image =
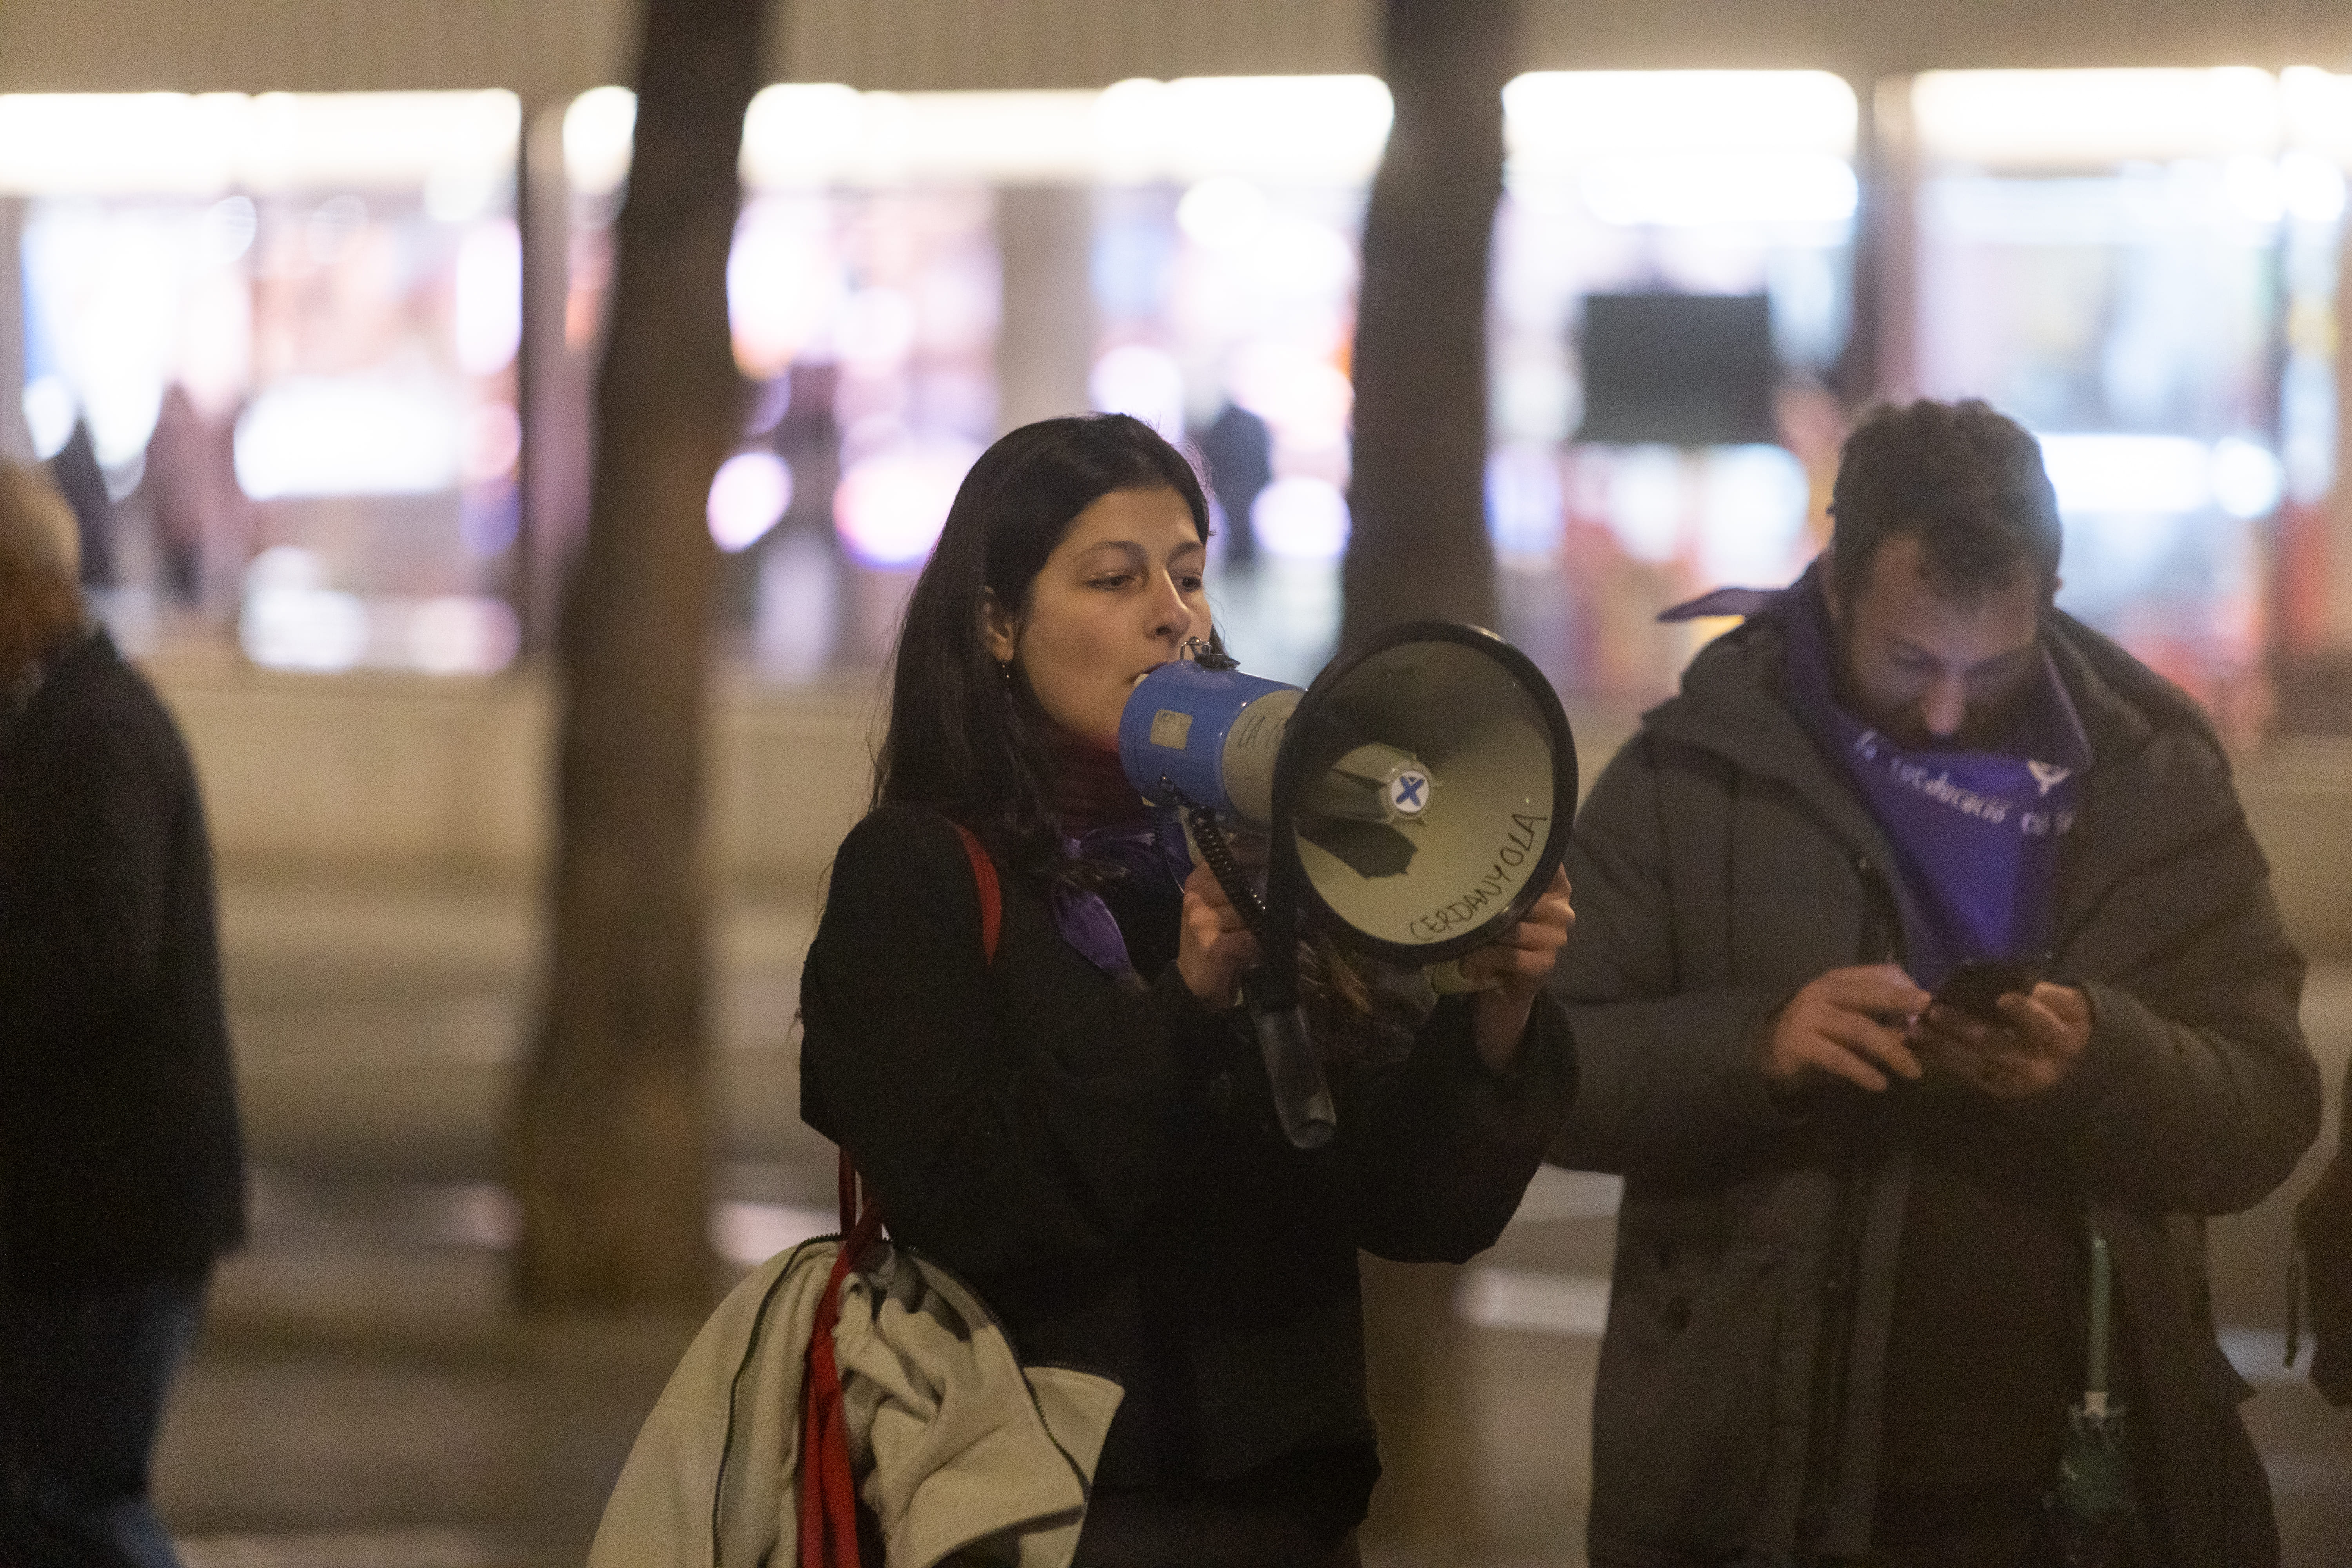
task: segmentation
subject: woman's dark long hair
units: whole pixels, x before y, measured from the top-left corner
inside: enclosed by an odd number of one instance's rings
[[[1047,419],[1015,429],[987,448],[964,479],[908,604],[897,646],[888,729],[877,756],[872,805],[927,805],[971,828],[1007,868],[1035,878],[1066,869],[1042,711],[1019,669],[1000,670],[982,633],[988,595],[1017,618],[1026,614],[1034,581],[1077,514],[1104,496],[1120,490],[1173,489],[1186,502],[1203,542],[1209,534],[1208,507],[1201,482],[1188,459],[1149,426],[1127,415],[1106,414]]]

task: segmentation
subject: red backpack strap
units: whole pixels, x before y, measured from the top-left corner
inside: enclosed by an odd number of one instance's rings
[[[809,1568],[860,1568],[856,1496],[849,1456],[845,1412],[834,1338],[845,1279],[878,1234],[882,1218],[879,1205],[868,1205],[856,1225],[843,1237],[816,1312],[806,1355],[799,1494],[800,1563]]]
[[[838,1157],[841,1243],[816,1314],[806,1354],[799,1498],[800,1562],[806,1568],[860,1568],[855,1483],[849,1462],[845,1407],[834,1343],[844,1280],[881,1231],[881,1205],[867,1197],[846,1148]],[[956,823],[971,866],[979,899],[983,954],[992,966],[1002,926],[1002,890],[994,863],[972,831]]]
[[[996,868],[992,858],[975,834],[961,823],[953,825],[962,840],[974,874],[980,901],[982,950],[992,966],[996,953],[1002,921],[1002,893]]]

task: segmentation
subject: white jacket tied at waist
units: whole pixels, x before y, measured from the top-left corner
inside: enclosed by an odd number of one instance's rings
[[[1021,1367],[1003,1330],[975,1296],[948,1271],[897,1248],[876,1247],[878,1267],[846,1277],[835,1343],[859,1495],[878,1519],[890,1568],[932,1568],[969,1551],[971,1561],[1027,1568],[1067,1568],[1075,1552],[1095,1464],[1123,1392],[1113,1379],[1062,1367]],[[805,1352],[838,1244],[829,1239],[806,1243],[754,1269],[720,1304],[689,1347],[643,1427],[607,1505],[588,1568],[795,1568]]]

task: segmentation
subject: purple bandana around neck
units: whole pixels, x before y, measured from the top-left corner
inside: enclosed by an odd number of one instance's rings
[[[1172,811],[1156,810],[1144,818],[1107,826],[1064,843],[1069,855],[1117,864],[1139,886],[1157,889],[1164,878],[1172,895],[1178,896],[1192,867],[1182,831]],[[1133,970],[1127,942],[1108,905],[1097,893],[1056,884],[1049,896],[1056,928],[1066,942],[1104,973],[1116,977]]]
[[[1959,963],[1984,957],[2038,957],[2052,942],[2060,842],[2075,824],[2077,783],[2092,759],[2080,719],[2046,652],[2021,733],[2030,755],[1969,750],[1908,750],[1846,711],[1834,697],[1832,637],[1818,587],[1821,571],[1817,565],[1786,596],[1790,689],[1804,724],[1840,761],[1895,848],[1919,917],[1904,933],[1912,978],[1931,991]]]

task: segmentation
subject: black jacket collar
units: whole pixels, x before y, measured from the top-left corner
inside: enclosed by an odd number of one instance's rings
[[[0,748],[11,744],[22,734],[37,726],[41,717],[92,668],[119,660],[119,655],[103,626],[94,621],[63,641],[34,666],[22,686],[0,702]]]

